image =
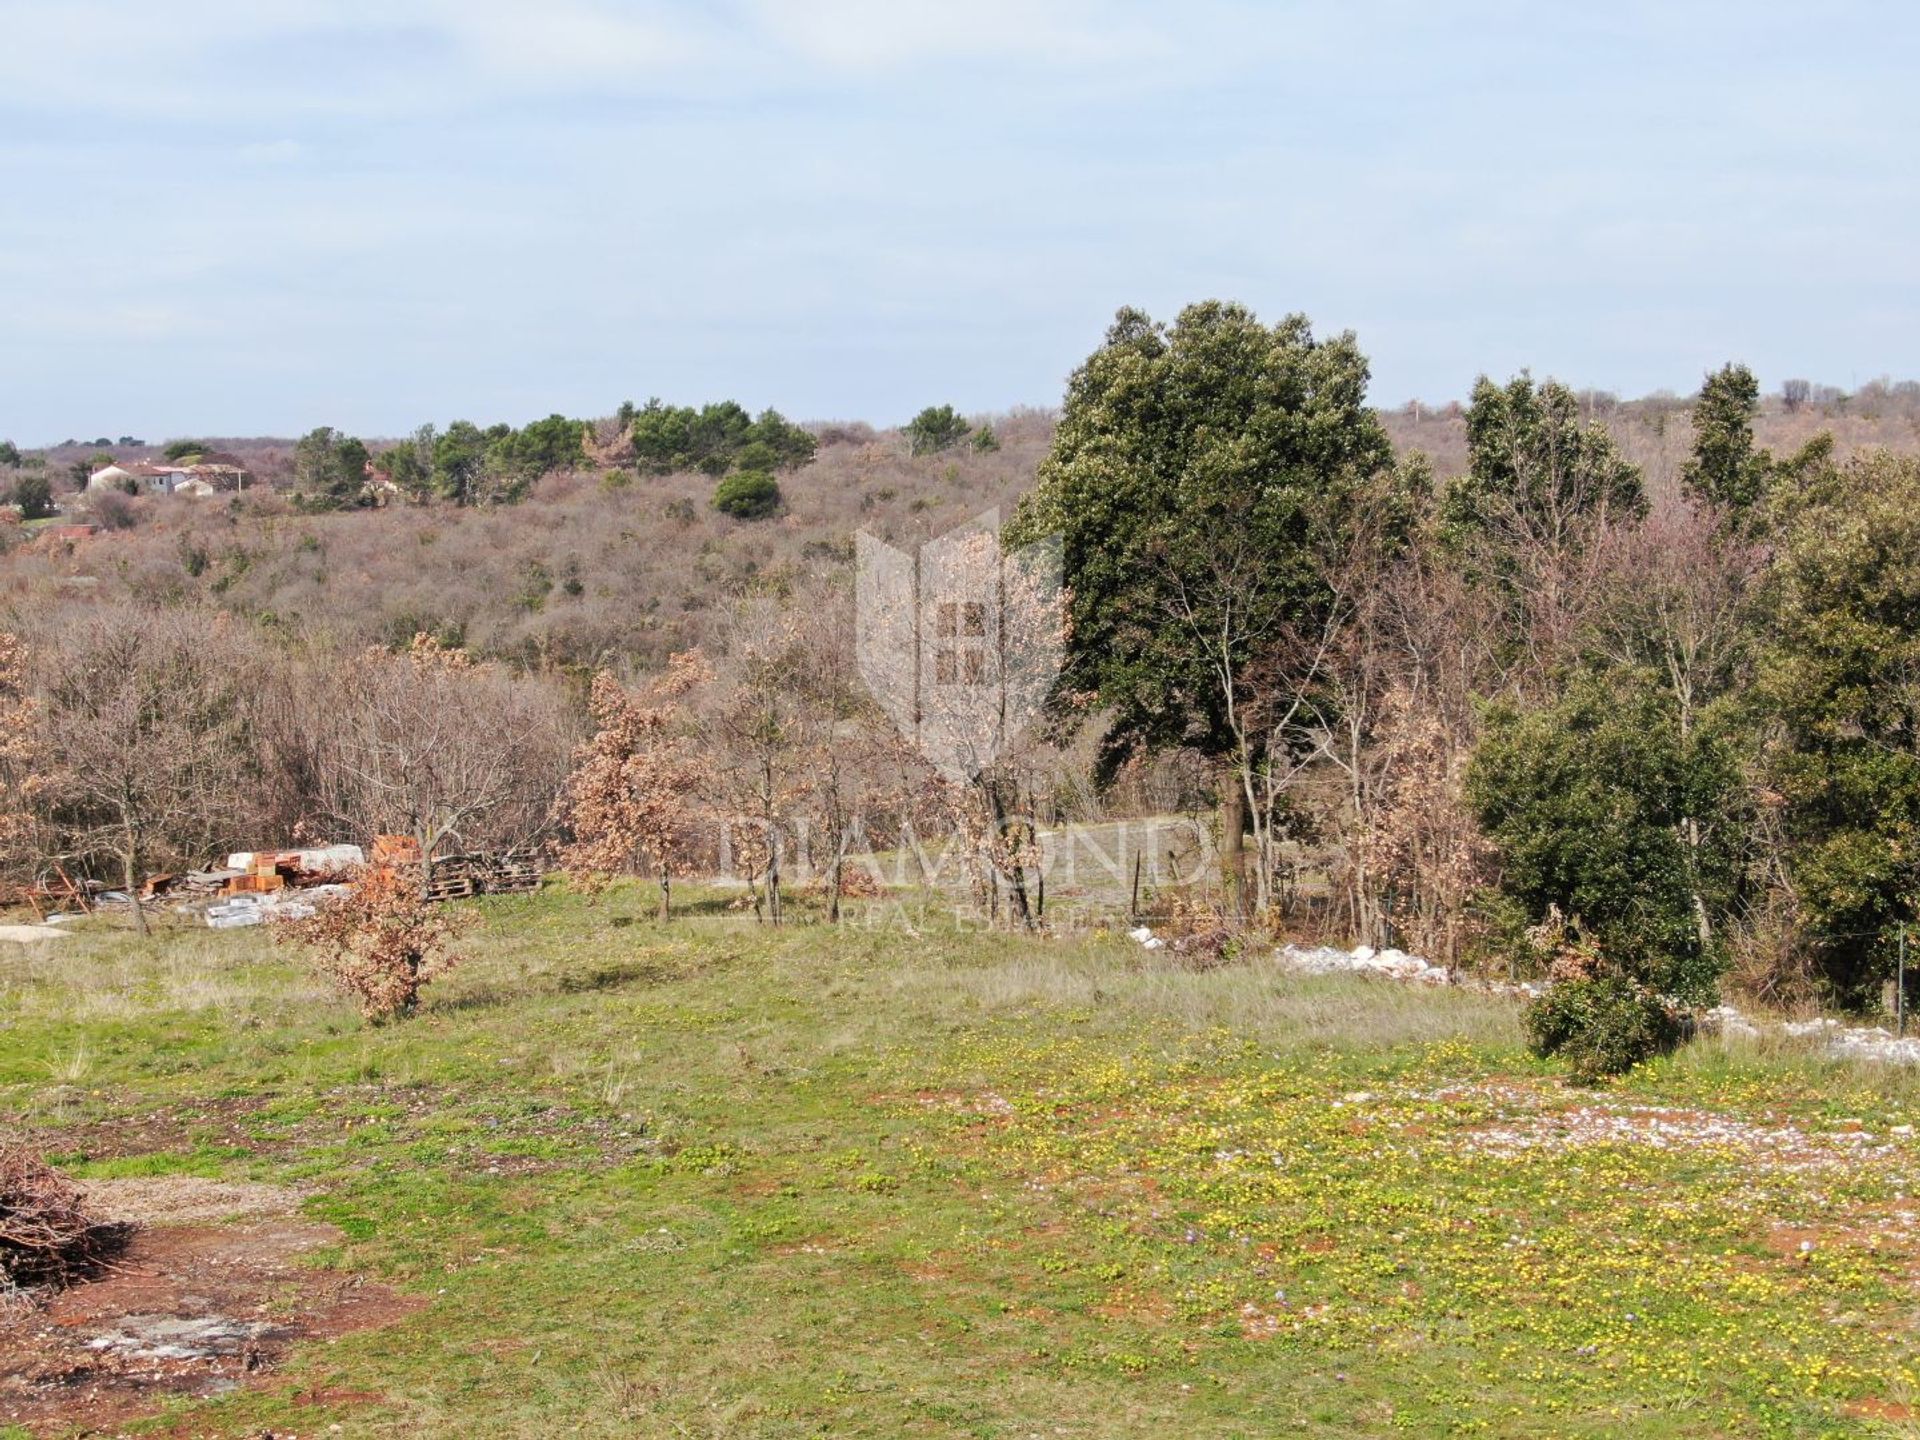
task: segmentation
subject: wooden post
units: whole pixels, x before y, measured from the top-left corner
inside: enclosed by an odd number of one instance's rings
[[[1895,1003],[1898,1035],[1904,1036],[1906,1027],[1905,1008],[1907,945],[1907,928],[1903,925],[1900,930]]]

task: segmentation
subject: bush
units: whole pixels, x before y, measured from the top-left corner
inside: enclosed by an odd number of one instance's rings
[[[918,456],[931,455],[952,447],[968,437],[972,430],[966,419],[958,414],[950,404],[936,407],[928,406],[903,427],[911,454]]]
[[[1683,1036],[1679,1020],[1658,996],[1621,975],[1564,981],[1533,1002],[1524,1017],[1531,1051],[1544,1059],[1558,1054],[1569,1060],[1574,1078],[1586,1084],[1628,1071],[1641,1062],[1673,1050]]]
[[[311,917],[280,922],[276,938],[308,948],[316,966],[356,998],[366,1019],[380,1021],[415,1013],[421,987],[458,963],[450,947],[468,919],[422,898],[419,872],[407,867],[363,870],[349,893],[327,901]]]
[[[716,509],[735,518],[746,520],[761,518],[772,513],[781,502],[781,492],[772,475],[761,471],[741,471],[722,480],[713,492],[712,505]]]
[[[56,513],[50,481],[44,474],[26,474],[16,481],[12,489],[12,500],[20,509],[22,518],[30,520],[46,518]]]

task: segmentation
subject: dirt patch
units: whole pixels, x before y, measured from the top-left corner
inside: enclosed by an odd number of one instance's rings
[[[217,1396],[268,1374],[294,1343],[392,1323],[423,1303],[352,1275],[304,1267],[301,1257],[340,1238],[335,1228],[295,1217],[298,1193],[175,1177],[162,1180],[94,1182],[88,1191],[107,1213],[146,1223],[119,1261],[102,1276],[28,1304],[0,1309],[0,1421],[39,1430],[109,1428],[155,1412],[169,1396]]]
[[[1104,1299],[1089,1306],[1088,1312],[1103,1319],[1159,1326],[1169,1323],[1174,1313],[1172,1304],[1165,1296],[1123,1286],[1113,1290]]]
[[[1914,1418],[1914,1410],[1907,1405],[1875,1397],[1870,1397],[1846,1403],[1842,1409],[1849,1417],[1872,1419],[1895,1423],[1904,1423]]]
[[[308,1192],[281,1187],[241,1182],[223,1182],[191,1177],[170,1176],[88,1181],[81,1186],[90,1205],[106,1219],[146,1226],[187,1225],[222,1220],[259,1219],[294,1215]]]

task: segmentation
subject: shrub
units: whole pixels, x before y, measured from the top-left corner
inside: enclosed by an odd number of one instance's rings
[[[1738,898],[1745,797],[1736,749],[1716,725],[1684,726],[1671,691],[1642,673],[1618,670],[1576,677],[1556,703],[1536,711],[1493,708],[1469,771],[1466,796],[1502,860],[1500,890],[1523,909],[1531,925],[1559,925],[1567,942],[1605,955],[1605,967],[1688,1004],[1711,1004],[1723,955],[1719,946],[1702,936],[1702,911],[1720,928]],[[1689,831],[1704,837],[1690,845]]]
[[[1641,1062],[1673,1050],[1683,1036],[1679,1020],[1659,997],[1623,976],[1617,975],[1564,981],[1533,1002],[1524,1017],[1531,1050],[1542,1058],[1560,1055],[1569,1060],[1574,1078],[1586,1084],[1628,1071]]]
[[[911,454],[916,456],[931,455],[947,449],[968,438],[971,428],[965,418],[957,413],[951,405],[926,407],[904,427]]]
[[[714,508],[735,518],[746,520],[761,518],[772,513],[780,504],[781,492],[772,475],[761,471],[741,471],[722,480],[713,492],[712,503]]]
[[[50,481],[44,474],[26,474],[16,481],[12,488],[12,500],[20,509],[22,517],[29,520],[49,517],[56,513]]]
[[[281,923],[275,938],[309,948],[316,966],[356,998],[365,1017],[378,1021],[415,1012],[421,987],[458,963],[450,945],[464,927],[465,918],[422,898],[418,875],[409,867],[363,871],[348,894],[324,902],[313,916]]]

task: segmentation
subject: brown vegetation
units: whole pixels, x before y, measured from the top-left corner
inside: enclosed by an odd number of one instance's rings
[[[60,1285],[91,1272],[125,1245],[128,1227],[104,1223],[88,1209],[80,1188],[25,1148],[17,1145],[0,1145],[0,1295],[10,1290]]]
[[[325,899],[311,916],[284,921],[276,927],[276,938],[308,950],[316,966],[355,998],[367,1019],[381,1020],[410,1016],[417,1008],[421,988],[457,964],[453,944],[471,917],[423,899],[419,877],[408,869],[374,867],[356,876],[350,892]]]

